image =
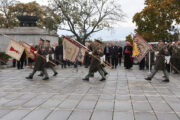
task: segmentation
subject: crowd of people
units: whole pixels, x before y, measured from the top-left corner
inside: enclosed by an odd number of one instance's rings
[[[47,61],[45,61],[40,58],[39,59],[37,55],[36,61],[34,61],[30,58],[26,59],[26,53],[24,52],[20,60],[21,61],[17,61],[17,68],[19,69],[23,69],[23,65],[29,65],[32,70],[33,68],[33,72],[26,78],[28,79],[32,79],[34,74],[37,72],[35,71],[41,71],[41,74],[38,76],[45,76],[44,80],[50,79],[49,78],[46,68],[50,68],[54,72],[54,76],[58,75],[53,65],[50,62],[49,64],[48,60],[54,61],[53,62],[58,65],[60,64],[62,68],[66,68],[66,67],[74,65],[75,68],[79,65],[84,65],[86,69],[87,67],[88,69],[89,65],[91,70],[92,68],[91,66],[97,62],[97,61],[93,63],[92,56],[88,53],[86,54],[84,63],[80,63],[77,61],[76,63],[72,63],[63,59],[63,46],[58,44],[59,43],[53,43],[51,47],[50,42],[49,40],[45,40],[45,41],[41,39],[39,43],[39,45],[33,46],[38,50],[38,54],[40,54],[46,57],[48,56]],[[150,69],[152,70],[152,74],[145,79],[147,80],[151,80],[158,70],[162,70],[164,74],[165,80],[167,82],[169,82],[169,78],[167,72],[172,72],[176,74],[179,73],[180,69],[180,41],[176,41],[173,43],[165,43],[161,41],[157,45],[153,45],[152,44],[153,48],[150,52],[150,57],[148,53],[145,58],[139,63],[139,69],[141,70]],[[126,41],[125,47],[120,45],[122,44],[113,42],[114,43],[101,43],[101,54],[100,58],[104,55],[104,60],[112,65],[114,69],[117,69],[117,66],[122,66],[122,62],[123,63],[125,64],[123,65],[125,69],[131,69],[133,66],[135,59],[132,54],[133,52],[133,47],[130,42]],[[102,81],[105,80],[105,76],[108,74],[105,70],[103,66],[104,65],[100,65],[98,69],[94,71],[92,70],[89,73],[85,78],[85,80],[89,79],[89,77],[94,75],[94,72],[99,71],[99,72],[102,76]],[[94,51],[95,48],[93,46],[97,41],[94,43],[90,42],[86,42],[85,45],[89,50]],[[16,62],[14,59],[13,61],[13,65],[15,68],[16,64]],[[97,57],[98,55],[96,51]],[[34,68],[32,67],[34,64]],[[96,46],[99,44],[95,45]]]

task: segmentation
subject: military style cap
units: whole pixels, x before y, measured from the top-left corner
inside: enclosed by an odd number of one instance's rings
[[[46,42],[50,43],[50,40],[46,40]]]
[[[97,42],[101,44],[102,44],[102,41],[97,39],[95,39],[95,42]]]
[[[44,42],[45,40],[41,38],[39,38],[41,39],[39,40]]]

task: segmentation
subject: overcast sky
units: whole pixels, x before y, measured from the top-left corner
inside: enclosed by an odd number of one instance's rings
[[[92,35],[93,40],[95,38],[102,38],[104,40],[125,40],[125,38],[128,34],[133,33],[135,28],[135,24],[132,23],[132,17],[133,17],[135,13],[140,12],[144,7],[144,1],[146,0],[119,0],[119,1],[121,5],[121,7],[124,13],[126,14],[127,18],[125,18],[124,22],[121,22],[120,25],[119,25],[113,29],[108,31],[109,30],[103,30],[99,32]],[[40,4],[44,5],[48,5],[48,0],[34,0]],[[58,31],[59,36],[60,35],[64,35],[69,34],[67,35],[71,34],[64,31]],[[33,0],[19,0],[19,1],[28,3],[26,2],[35,1]]]

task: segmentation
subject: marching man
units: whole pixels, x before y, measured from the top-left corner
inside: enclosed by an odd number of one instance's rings
[[[168,53],[167,49],[164,44],[164,42],[159,42],[158,45],[158,53],[156,57],[155,68],[153,72],[146,78],[144,79],[150,81],[151,81],[151,80],[154,76],[159,70],[162,70],[164,74],[165,80],[162,81],[165,82],[169,82],[169,77],[167,72],[165,68],[165,55],[169,54]]]
[[[92,46],[92,52],[89,52],[90,55],[94,55],[101,59],[101,62],[96,59],[93,57],[91,58],[91,62],[88,75],[87,74],[83,80],[88,81],[89,81],[89,79],[94,73],[98,71],[100,73],[101,77],[102,77],[100,81],[102,81],[106,80],[105,76],[105,72],[103,71],[101,63],[102,65],[103,61],[105,61],[104,51],[102,46],[102,42],[99,40],[95,40]]]
[[[37,71],[42,71],[42,73],[46,76],[42,79],[44,80],[48,80],[49,79],[47,71],[45,67],[46,61],[46,60],[39,56],[40,55],[44,56],[44,58],[47,54],[46,49],[45,51],[44,40],[42,39],[40,39],[39,44],[38,48],[37,46],[38,51],[37,52],[39,55],[37,55],[33,71],[28,77],[25,78],[28,79],[32,79],[34,75]]]
[[[47,40],[45,42],[45,50],[47,54],[46,57],[46,62],[45,66],[46,68],[50,68],[53,72],[54,73],[53,76],[56,76],[58,74],[54,67],[55,66],[48,61],[53,61],[55,59],[54,56],[54,51],[50,44],[50,42],[51,41]],[[37,76],[43,76],[44,75],[42,71],[40,74],[40,75]]]

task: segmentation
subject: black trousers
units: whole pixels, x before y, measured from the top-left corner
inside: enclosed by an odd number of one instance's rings
[[[109,63],[110,63],[110,56],[111,55],[107,54],[105,56],[106,61]]]
[[[23,69],[24,61],[18,61],[17,64],[17,68],[19,69]]]
[[[114,57],[112,57],[111,61],[112,59],[112,63],[113,67],[115,67],[116,68],[118,64],[118,59]]]
[[[144,70],[145,66],[145,59],[141,59],[143,60],[139,63],[139,68],[140,70]]]
[[[91,57],[88,55],[86,55],[85,58],[85,62],[84,63],[86,68],[89,67],[90,63],[90,61]]]
[[[122,56],[119,56],[118,61],[119,61],[119,65],[121,65],[122,61]]]
[[[13,67],[16,67],[16,61],[17,60],[13,59]]]

